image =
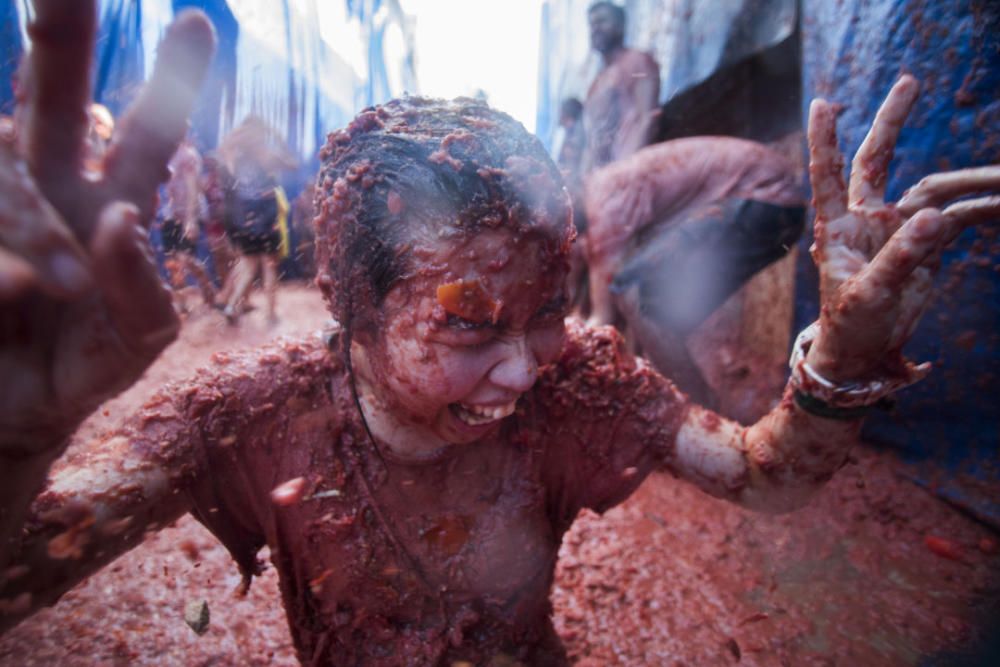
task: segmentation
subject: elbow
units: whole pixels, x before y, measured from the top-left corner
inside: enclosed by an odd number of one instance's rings
[[[749,509],[769,514],[786,514],[805,507],[829,481],[844,462],[846,452],[838,448],[811,446],[806,443],[799,443],[799,448],[790,450],[777,444],[768,424],[764,424],[764,431],[752,426],[747,432],[743,447],[746,467],[745,486],[739,496],[739,503]]]

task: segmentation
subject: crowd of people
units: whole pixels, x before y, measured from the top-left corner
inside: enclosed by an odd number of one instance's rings
[[[169,164],[170,175],[157,219],[172,285],[175,291],[179,313],[187,312],[185,283],[191,276],[198,283],[205,303],[220,310],[231,325],[249,308],[247,296],[258,275],[266,298],[266,317],[269,324],[277,323],[276,298],[280,263],[288,259],[297,265],[295,274],[310,276],[291,246],[293,236],[311,238],[308,230],[313,213],[300,202],[294,213],[281,182],[282,173],[297,168],[296,161],[285,148],[279,134],[258,117],[250,116],[223,138],[218,147],[203,160],[191,141],[185,140]],[[205,266],[206,261],[211,261],[222,287],[218,291]],[[307,185],[302,192],[312,191]]]
[[[759,511],[788,511],[803,505],[845,462],[869,410],[892,392],[919,380],[928,371],[901,353],[923,311],[940,253],[963,228],[997,217],[997,198],[966,196],[1000,188],[1000,169],[990,168],[931,176],[896,204],[884,201],[885,176],[898,134],[920,90],[916,80],[904,75],[889,92],[845,184],[836,139],[834,105],[816,99],[809,118],[810,179],[816,210],[814,257],[821,276],[822,317],[798,339],[782,400],[758,422],[743,426],[697,404],[652,364],[629,353],[616,329],[569,317],[573,300],[567,285],[576,233],[571,203],[557,165],[521,124],[480,101],[406,98],[368,109],[328,137],[314,191],[316,282],[339,326],[326,334],[233,354],[160,393],[52,478],[46,474],[76,428],[103,400],[133,383],[178,333],[176,307],[151,260],[145,229],[157,215],[156,190],[170,168],[160,230],[187,271],[207,229],[225,233],[238,256],[222,295],[204,294],[235,321],[255,271],[272,287],[275,261],[291,245],[279,222],[308,203],[288,204],[275,177],[287,160],[265,128],[251,118],[226,138],[209,161],[184,141],[191,108],[214,48],[211,24],[198,12],[183,12],[166,34],[152,78],[117,127],[94,175],[85,173],[89,68],[96,18],[94,3],[38,0],[15,139],[0,149],[0,371],[12,388],[0,402],[0,622],[12,625],[185,512],[192,512],[229,550],[247,582],[260,571],[257,552],[269,546],[299,659],[313,665],[563,664],[567,658],[551,622],[549,598],[561,539],[583,507],[601,512],[621,502],[654,470],[667,470],[716,496]],[[600,2],[590,13],[594,45],[608,60],[595,102],[615,111],[632,140],[585,142],[603,164],[583,181],[605,183],[604,206],[616,196],[625,231],[605,232],[610,216],[587,203],[587,261],[599,263],[593,315],[601,320],[608,299],[626,315],[623,328],[685,330],[776,251],[745,240],[764,233],[787,240],[801,223],[802,200],[780,160],[749,145],[641,147],[650,114],[622,105],[657,98],[647,60],[621,52],[624,14]],[[651,301],[650,271],[658,282],[702,280],[704,263],[684,261],[690,239],[738,263],[747,245],[760,255],[694,302]],[[720,180],[671,169],[680,155],[708,156]],[[636,95],[619,95],[611,78],[629,82]]]
[[[293,276],[311,278],[315,271],[312,249],[312,184],[302,186],[293,208],[281,183],[283,174],[299,167],[278,133],[259,118],[251,115],[224,137],[218,146],[203,157],[191,135],[185,137],[167,164],[167,179],[157,191],[155,220],[151,228],[161,261],[160,268],[172,293],[175,308],[180,316],[192,312],[190,288],[196,287],[205,305],[221,311],[230,324],[236,324],[242,314],[251,309],[247,297],[258,276],[266,299],[266,318],[269,325],[277,322],[276,294],[281,262],[288,261]],[[108,150],[114,140],[115,119],[107,107],[95,102],[86,107],[87,127],[83,148],[82,170],[91,177],[100,179]],[[25,133],[24,116],[17,113],[0,119],[4,140],[13,143]],[[27,99],[26,72],[22,72],[19,98]]]

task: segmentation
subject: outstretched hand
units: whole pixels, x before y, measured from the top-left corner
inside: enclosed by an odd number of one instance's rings
[[[187,130],[187,121],[215,48],[212,24],[200,12],[187,12],[178,17],[162,41],[153,76],[121,121],[99,175],[83,173],[91,60],[96,26],[96,4],[89,0],[35,0],[36,19],[29,28],[33,48],[19,84],[16,142],[0,141],[0,374],[7,388],[0,397],[0,453],[27,457],[55,444],[104,400],[131,384],[175,337],[179,325],[168,293],[157,274],[146,231],[155,206],[156,188],[167,176],[166,164]]]
[[[835,106],[817,98],[810,107],[808,134],[810,157],[809,170],[816,212],[812,256],[819,270],[821,299],[820,331],[806,358],[814,369],[832,382],[849,382],[889,376],[904,381],[916,380],[928,371],[926,365],[916,366],[904,360],[901,351],[929,303],[933,276],[939,266],[941,251],[968,226],[1000,219],[1000,196],[986,196],[948,203],[973,194],[1000,191],[1000,165],[930,175],[906,193],[895,205],[884,200],[888,166],[892,159],[898,134],[919,94],[919,83],[907,74],[894,84],[852,162],[848,184],[843,179],[843,159],[837,145]]]

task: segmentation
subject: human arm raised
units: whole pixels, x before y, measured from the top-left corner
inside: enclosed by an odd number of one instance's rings
[[[783,511],[801,506],[844,462],[860,430],[864,411],[885,394],[922,378],[928,367],[906,361],[901,351],[927,306],[942,250],[968,226],[1000,219],[1000,197],[993,195],[947,203],[974,194],[1000,190],[1000,166],[984,167],[928,176],[893,205],[884,200],[887,172],[899,132],[918,95],[918,82],[906,75],[894,85],[852,163],[849,183],[844,183],[842,158],[837,146],[834,105],[818,99],[811,105],[809,123],[810,174],[817,216],[812,254],[820,272],[821,310],[812,341],[805,341],[780,405],[755,424],[745,428],[697,407],[689,407],[678,434],[670,467],[708,491],[756,509]]]
[[[157,186],[166,177],[166,163],[187,130],[187,120],[214,49],[214,30],[201,12],[181,14],[165,35],[151,80],[125,116],[98,176],[84,174],[82,161],[96,16],[95,3],[76,0],[35,0],[36,17],[29,27],[33,47],[18,83],[17,143],[0,146],[0,337],[0,373],[7,389],[0,398],[0,565],[15,546],[25,514],[48,469],[80,422],[104,400],[133,383],[176,334],[178,326],[169,295],[156,272],[146,234]]]

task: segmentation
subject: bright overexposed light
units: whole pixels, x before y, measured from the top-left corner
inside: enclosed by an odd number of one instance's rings
[[[405,13],[415,16],[416,72],[421,94],[436,97],[474,96],[481,91],[485,93],[491,105],[508,113],[523,123],[529,131],[534,131],[536,113],[542,0],[400,0]]]

